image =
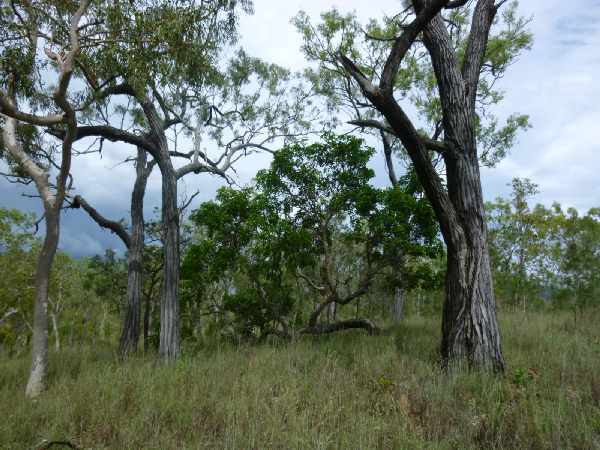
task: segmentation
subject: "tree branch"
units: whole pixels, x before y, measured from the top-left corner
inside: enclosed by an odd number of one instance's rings
[[[128,249],[131,247],[131,237],[127,232],[121,223],[107,219],[103,216],[80,196],[78,195],[74,197],[71,208],[83,208],[90,217],[101,227],[109,230],[118,236]]]
[[[462,72],[468,94],[469,104],[474,109],[476,100],[477,90],[481,69],[484,59],[490,30],[498,8],[494,4],[494,0],[479,0],[475,8],[473,15],[471,29],[468,38]]]
[[[95,136],[104,138],[112,142],[124,142],[144,149],[147,151],[154,157],[157,150],[150,140],[145,136],[137,135],[109,125],[95,125],[91,126],[82,126],[77,128],[74,138],[74,142],[84,138]],[[64,130],[49,128],[48,133],[58,138],[63,139],[65,135]]]
[[[317,324],[300,329],[300,334],[313,334],[317,335],[322,334],[326,334],[349,329],[364,329],[371,335],[379,333],[379,328],[373,324],[369,319],[352,319],[350,320],[336,322],[329,324]]]
[[[392,186],[398,186],[398,179],[395,172],[392,155],[392,147],[388,137],[385,131],[381,130],[380,129],[380,133],[383,144],[384,149],[384,153],[388,174]]]
[[[386,133],[388,133],[397,137],[398,137],[394,130],[389,126],[379,121],[371,119],[365,119],[363,120],[355,120],[349,121],[346,123],[353,125],[363,128],[374,128]],[[447,145],[443,142],[420,135],[419,137],[422,143],[428,150],[432,150],[440,153],[444,153],[448,151]]]
[[[59,114],[54,114],[46,116],[39,116],[27,113],[17,110],[6,94],[0,91],[0,112],[6,116],[11,117],[17,120],[35,125],[48,126],[56,125],[64,122],[65,116],[63,113]]]
[[[387,94],[391,94],[396,76],[401,63],[404,57],[418,35],[425,27],[435,15],[437,15],[448,2],[448,0],[432,0],[417,12],[417,16],[409,25],[405,27],[401,35],[397,38],[387,59],[381,77],[379,86],[380,90]]]

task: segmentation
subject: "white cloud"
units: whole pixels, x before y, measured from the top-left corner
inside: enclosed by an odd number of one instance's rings
[[[505,101],[498,109],[499,116],[505,117],[514,112],[530,114],[533,128],[523,135],[509,156],[495,170],[482,169],[485,197],[489,199],[508,193],[507,183],[514,177],[528,177],[540,185],[541,193],[536,200],[549,204],[554,200],[583,210],[600,204],[600,187],[596,173],[600,165],[599,125],[600,121],[600,55],[597,50],[600,46],[600,0],[571,0],[566,7],[562,0],[528,0],[521,2],[520,11],[524,16],[534,16],[531,25],[535,42],[532,50],[524,54],[501,82],[500,87],[506,91]],[[255,14],[241,19],[241,44],[253,55],[297,70],[306,65],[299,49],[301,41],[289,19],[302,9],[317,19],[319,12],[335,7],[344,12],[356,11],[362,21],[396,11],[402,6],[399,0],[381,0],[374,2],[359,0],[255,0]],[[92,156],[75,159],[73,167],[75,181],[80,193],[85,196],[107,215],[114,218],[128,217],[129,197],[135,175],[131,165],[117,165],[123,158],[133,154],[133,148],[107,143],[102,159]],[[101,231],[80,212],[71,212],[65,216],[61,247],[79,254],[102,253],[105,246],[119,247],[118,241]],[[198,189],[200,193],[193,206],[212,197],[223,181],[205,174],[189,177],[180,183],[180,191],[190,195]],[[240,184],[249,182],[258,169],[268,165],[270,155],[253,155],[237,164],[237,179]],[[19,189],[2,182],[1,204],[36,209],[35,201],[18,198]],[[153,207],[160,205],[160,176],[157,169],[149,182],[146,212],[149,217]],[[377,172],[377,183],[388,184],[380,157],[372,163]]]

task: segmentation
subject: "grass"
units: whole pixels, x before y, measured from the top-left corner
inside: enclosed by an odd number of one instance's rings
[[[173,365],[157,365],[152,358],[139,358],[120,364],[111,350],[97,349],[83,352],[72,349],[53,355],[49,389],[37,402],[27,401],[23,394],[29,359],[0,360],[0,449],[33,449],[43,440],[68,440],[82,448],[107,449],[560,449],[600,449],[600,310],[575,320],[567,313],[503,313],[502,322],[505,355],[509,364],[505,378],[476,373],[443,374],[438,368],[436,350],[439,338],[439,320],[411,317],[400,327],[377,337],[351,332],[323,338],[302,340],[291,344],[216,348],[185,356]]]

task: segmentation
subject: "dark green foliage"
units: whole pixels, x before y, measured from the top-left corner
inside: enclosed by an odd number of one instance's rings
[[[265,199],[249,189],[237,190],[221,188],[215,201],[206,203],[193,213],[191,219],[204,235],[201,241],[190,247],[182,266],[182,278],[186,292],[195,302],[206,303],[210,296],[210,286],[219,281],[223,283],[222,313],[233,313],[237,330],[241,335],[249,337],[257,327],[259,336],[272,330],[284,321],[293,307],[292,288],[288,274],[291,265],[303,257],[301,253],[293,254],[294,250],[302,247],[302,236],[290,229],[265,207]]]
[[[355,137],[326,134],[319,143],[287,145],[276,153],[270,168],[257,173],[256,187],[237,190],[226,188],[220,190],[215,201],[203,204],[191,217],[199,232],[198,242],[190,247],[183,264],[182,275],[188,294],[196,302],[207,302],[216,283],[222,283],[222,299],[218,300],[222,313],[233,313],[236,325],[243,334],[250,335],[255,326],[261,336],[272,331],[287,332],[292,311],[307,311],[309,305],[297,304],[300,299],[296,285],[301,280],[310,284],[305,287],[328,286],[329,292],[319,288],[313,295],[326,301],[341,301],[357,290],[365,294],[375,277],[387,268],[393,272],[401,258],[430,257],[439,254],[441,248],[433,214],[413,176],[404,177],[398,187],[384,191],[369,185],[374,173],[367,165],[374,150]],[[412,277],[420,277],[417,269]]]

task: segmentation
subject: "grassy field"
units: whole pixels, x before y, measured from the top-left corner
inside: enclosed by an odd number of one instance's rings
[[[472,373],[443,374],[436,364],[440,322],[431,318],[410,317],[403,326],[373,338],[356,332],[280,345],[212,348],[184,358],[172,366],[156,365],[153,358],[138,358],[121,365],[110,350],[67,350],[52,356],[51,388],[37,402],[26,401],[23,394],[29,360],[0,360],[0,449],[36,449],[43,440],[67,440],[81,448],[134,449],[547,449],[600,449],[600,310],[577,319],[566,313],[503,313],[502,321],[505,355],[510,366],[504,378]]]

